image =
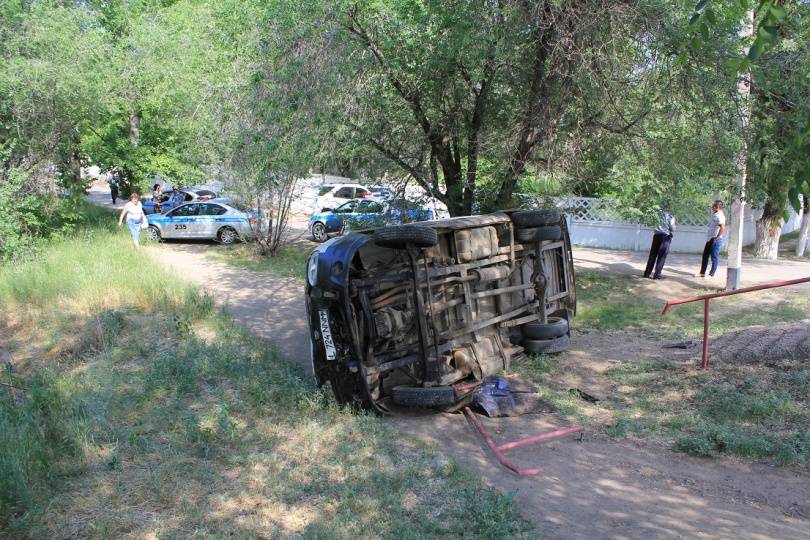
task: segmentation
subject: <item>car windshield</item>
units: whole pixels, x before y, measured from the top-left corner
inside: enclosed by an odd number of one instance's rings
[[[330,186],[325,186],[321,187],[318,193],[318,196],[322,196],[330,192],[333,188]]]
[[[237,200],[230,197],[227,201],[228,205],[242,212],[246,213],[252,210],[251,206],[245,202],[241,200]]]
[[[341,205],[334,210],[335,213],[351,213],[354,209],[357,204],[357,201],[353,200],[345,203]]]
[[[399,210],[417,210],[422,209],[420,205],[414,202],[403,199],[396,199],[388,201],[390,207]]]

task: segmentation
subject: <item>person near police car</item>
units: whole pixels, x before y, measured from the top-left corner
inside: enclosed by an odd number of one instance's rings
[[[118,224],[120,227],[126,217],[127,225],[134,245],[137,249],[140,244],[140,232],[142,228],[147,228],[148,224],[147,219],[145,214],[138,194],[134,192],[130,195],[128,202],[125,205],[119,217]]]

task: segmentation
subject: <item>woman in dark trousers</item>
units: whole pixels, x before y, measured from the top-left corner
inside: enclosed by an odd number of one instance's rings
[[[643,275],[645,278],[662,279],[661,273],[665,264],[666,259],[670,249],[671,243],[676,227],[674,217],[668,212],[662,209],[660,212],[660,223],[654,232],[647,264]]]

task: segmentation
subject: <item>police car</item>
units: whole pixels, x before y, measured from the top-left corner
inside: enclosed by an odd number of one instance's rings
[[[147,215],[148,227],[148,238],[152,241],[159,241],[163,239],[214,239],[223,244],[232,244],[240,240],[246,240],[255,238],[255,234],[250,225],[256,225],[256,215],[251,211],[244,211],[217,199],[204,202],[193,202],[184,204],[162,214],[155,214]]]

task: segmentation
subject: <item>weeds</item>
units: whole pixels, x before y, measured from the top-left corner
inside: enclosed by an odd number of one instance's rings
[[[16,385],[17,393],[10,392],[8,387],[0,387],[0,530],[9,517],[26,509],[47,489],[49,481],[58,471],[65,458],[81,459],[89,429],[87,405],[81,396],[83,390],[78,382],[71,378],[58,377],[49,371],[44,371],[28,378],[3,376],[3,382]]]

